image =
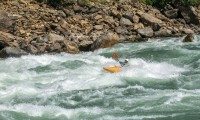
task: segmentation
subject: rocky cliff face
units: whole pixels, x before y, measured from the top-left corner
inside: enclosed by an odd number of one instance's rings
[[[167,4],[161,11],[151,6],[145,5],[139,2],[135,2],[127,0],[123,2],[107,2],[106,4],[94,3],[91,2],[86,4],[80,2],[80,0],[69,3],[57,9],[46,4],[37,2],[34,0],[17,0],[15,1],[6,1],[1,4],[0,17],[0,50],[9,47],[21,49],[28,53],[35,54],[65,52],[74,54],[80,51],[88,51],[100,48],[111,47],[117,43],[127,41],[134,42],[142,41],[152,37],[161,37],[182,36],[186,34],[199,33],[200,31],[199,27],[200,23],[200,7],[195,7],[191,6],[183,8],[184,7],[179,7],[175,8]]]

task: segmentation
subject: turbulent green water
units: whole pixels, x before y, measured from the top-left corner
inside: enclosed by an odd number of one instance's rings
[[[32,55],[16,58],[0,59],[0,120],[88,120],[162,120],[200,120],[200,38],[196,37],[196,41],[192,43],[181,43],[182,38],[152,39],[144,43],[133,43],[119,44],[112,48],[101,49],[94,52],[83,53],[75,55],[65,54],[33,56]],[[115,65],[119,64],[111,58],[113,52],[117,52],[120,56],[120,60],[129,59],[129,64],[123,68],[123,71],[119,73],[109,73],[103,70],[102,67]]]

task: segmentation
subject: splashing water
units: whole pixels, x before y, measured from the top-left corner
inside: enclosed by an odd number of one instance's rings
[[[134,43],[118,44],[112,48],[100,49],[94,52],[81,53],[74,55],[63,53],[55,55],[46,55],[36,56],[30,55],[16,58],[0,59],[0,120],[63,120],[70,119],[74,120],[81,119],[93,119],[97,120],[108,119],[120,120],[125,119],[137,120],[144,119],[172,119],[179,120],[198,119],[200,116],[200,59],[200,48],[199,35],[194,43],[182,43],[180,38],[175,38],[153,39],[143,43]],[[120,65],[112,57],[112,52],[117,52],[121,61],[128,58],[129,62],[120,73],[110,73],[103,70],[103,67],[107,66]]]

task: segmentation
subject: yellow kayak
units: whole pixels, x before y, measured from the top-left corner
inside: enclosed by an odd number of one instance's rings
[[[103,69],[109,72],[115,73],[113,72],[118,72],[122,71],[122,67],[120,66],[113,66],[111,67],[103,67]]]

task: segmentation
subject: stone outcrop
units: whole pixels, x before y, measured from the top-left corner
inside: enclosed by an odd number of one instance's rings
[[[112,47],[114,45],[121,42],[139,42],[154,37],[167,37],[182,36],[188,34],[196,34],[200,33],[200,12],[199,8],[194,6],[184,7],[176,7],[172,5],[167,5],[161,10],[149,5],[145,5],[137,1],[127,0],[119,1],[121,2],[105,1],[106,5],[96,1],[84,2],[82,0],[70,1],[59,0],[59,2],[52,1],[48,4],[43,3],[42,0],[20,0],[18,1],[2,1],[0,12],[0,50],[8,47],[17,48],[31,54],[54,53],[64,52],[74,54],[78,53],[81,51],[88,51],[100,48]]]

